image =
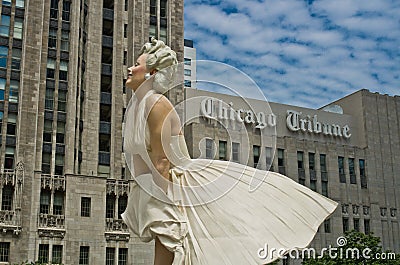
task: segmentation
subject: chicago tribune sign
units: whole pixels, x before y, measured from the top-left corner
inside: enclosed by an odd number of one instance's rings
[[[318,116],[314,115],[311,119],[311,115],[306,115],[301,118],[302,112],[298,112],[293,110],[288,110],[287,113],[286,123],[289,130],[295,132],[299,131],[312,133],[317,134],[321,134],[331,136],[343,137],[347,139],[351,137],[350,128],[348,125],[341,126],[337,124],[331,123],[327,123],[318,121]]]
[[[255,128],[262,129],[266,128],[267,126],[272,127],[276,127],[276,116],[272,113],[267,114],[263,112],[256,113],[251,110],[241,109],[236,110],[232,108],[233,102],[227,104],[221,100],[213,98],[206,98],[201,101],[201,114],[206,117],[211,119],[226,120],[236,121],[241,123],[242,122],[249,124],[255,124]]]

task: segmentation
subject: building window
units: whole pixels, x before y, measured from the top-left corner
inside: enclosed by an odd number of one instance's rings
[[[338,163],[339,177],[340,183],[346,183],[346,179],[344,169],[344,157],[339,156],[338,159]]]
[[[354,230],[359,231],[360,229],[359,219],[353,219],[354,229]]]
[[[150,16],[157,16],[157,11],[156,0],[150,0]]]
[[[89,263],[89,246],[80,246],[79,263],[79,265],[88,265]]]
[[[310,181],[310,189],[314,191],[318,190],[317,189],[317,182],[315,168],[315,153],[309,153],[309,163]]]
[[[128,249],[126,248],[119,248],[118,257],[118,265],[126,265],[127,263]]]
[[[363,159],[359,159],[359,166],[360,176],[361,184],[361,188],[367,188],[367,181],[365,167],[365,160]]]
[[[0,262],[9,262],[10,243],[11,242],[0,242]]]
[[[300,151],[297,152],[297,156],[298,174],[298,180],[301,185],[305,185],[305,177],[304,160],[304,152]]]
[[[57,43],[57,30],[52,28],[49,29],[48,47],[48,48],[55,49],[56,49]]]
[[[109,122],[111,122],[111,107],[110,105],[100,104],[100,121]]]
[[[259,162],[260,154],[260,146],[254,145],[253,146],[253,156],[254,168],[257,168]]]
[[[6,147],[6,151],[4,163],[4,168],[7,169],[14,169],[14,160],[15,148],[13,147]]]
[[[10,16],[6,15],[1,15],[0,30],[0,36],[9,37],[10,18]]]
[[[310,189],[314,191],[317,191],[317,186],[316,188],[317,184],[317,181],[315,180],[310,180]]]
[[[40,197],[40,213],[43,214],[49,214],[50,212],[50,203],[51,195],[49,190],[41,190]]]
[[[309,153],[309,170],[311,171],[315,171],[315,153]]]
[[[106,218],[114,218],[115,206],[115,196],[113,195],[107,195],[106,198]]]
[[[191,70],[189,69],[184,69],[184,75],[187,76],[191,76]]]
[[[191,59],[189,58],[184,58],[184,64],[190,66],[191,64]]]
[[[241,161],[240,160],[239,151],[240,147],[240,143],[232,142],[232,161],[237,162]]]
[[[4,46],[0,46],[0,67],[6,68],[7,66],[8,49],[8,47]],[[4,88],[5,86],[5,79],[4,81]],[[3,99],[4,101],[4,97],[3,95]],[[1,27],[0,29],[1,31]]]
[[[56,154],[55,159],[55,172],[53,172],[57,175],[63,175],[64,161],[64,156],[59,154]]]
[[[321,188],[321,194],[327,197],[328,195],[328,182],[326,181],[322,181],[321,186],[322,190]]]
[[[321,194],[325,196],[328,196],[328,179],[327,170],[326,159],[326,155],[324,154],[320,154],[320,161],[321,179],[321,186],[322,184]]]
[[[167,0],[160,0],[160,17],[162,18],[166,18],[167,16]]]
[[[46,88],[45,101],[45,109],[52,110],[54,109],[54,89],[50,88]]]
[[[110,152],[110,146],[111,142],[110,135],[106,134],[99,134],[99,151],[102,152]]]
[[[16,135],[16,127],[17,115],[13,113],[9,113],[7,123],[7,134],[10,135]]]
[[[12,60],[11,69],[16,70],[20,70],[20,65],[21,59],[22,49],[18,48],[12,48]]]
[[[349,167],[350,183],[353,184],[357,184],[355,171],[354,158],[349,158],[348,161]]]
[[[191,80],[184,80],[184,86],[187,87],[191,87]]]
[[[226,160],[227,156],[227,142],[225,141],[219,141],[219,159],[222,160]]]
[[[59,90],[58,93],[58,111],[66,112],[67,104],[67,91],[61,90]]]
[[[4,78],[0,78],[0,101],[4,101],[5,99],[5,92],[6,80]],[[2,59],[0,54],[0,56],[0,63],[1,65],[1,61]],[[1,47],[3,46],[0,46],[0,53],[1,51]]]
[[[320,154],[320,166],[321,172],[327,172],[326,157],[326,155],[324,154]]]
[[[16,7],[20,8],[24,8],[25,0],[16,0]]]
[[[285,168],[284,153],[284,149],[278,149],[278,170],[280,174],[285,174]]]
[[[115,248],[113,248],[107,247],[106,250],[106,265],[114,265],[115,263]]]
[[[81,216],[84,217],[90,217],[91,207],[91,198],[89,197],[82,197],[81,200]]]
[[[11,6],[11,0],[3,0],[2,2],[2,6]]]
[[[52,79],[56,78],[55,77],[55,59],[51,58],[48,58],[47,65],[47,70],[46,77]]]
[[[52,264],[61,264],[62,262],[62,252],[63,246],[61,245],[53,245],[52,248]]]
[[[325,233],[331,233],[331,230],[330,219],[328,219],[324,221],[324,227]]]
[[[127,34],[128,24],[124,24],[124,38],[127,38]]]
[[[206,158],[211,159],[215,158],[214,157],[214,150],[213,145],[214,147],[214,141],[211,139],[206,139]]]
[[[6,211],[11,211],[12,209],[12,205],[14,189],[13,187],[9,185],[5,185],[3,188],[2,193],[2,199],[1,206],[1,210]]]
[[[50,18],[57,19],[58,15],[58,0],[51,0],[50,13]]]
[[[118,199],[118,219],[122,219],[121,214],[126,210],[128,199],[128,197],[124,195],[125,196],[120,196]]]
[[[71,20],[70,19],[70,6],[71,2],[67,1],[63,1],[62,19],[62,20],[67,21]]]
[[[61,50],[63,51],[67,51],[68,53],[69,49],[69,31],[63,30],[62,29],[61,42]]]
[[[65,139],[65,135],[62,133],[56,133],[56,143],[64,144]]]
[[[349,221],[347,217],[344,217],[342,218],[343,232],[345,232],[349,231]]]
[[[51,172],[51,165],[50,167],[51,159],[51,154],[49,153],[42,153],[42,173],[45,174],[50,174]],[[50,135],[50,142],[51,140],[51,133]],[[45,133],[42,135],[45,136]]]
[[[265,148],[266,152],[266,170],[273,171],[273,149],[271,147],[267,147]]]
[[[59,191],[56,191],[54,194],[53,210],[53,214],[58,215],[63,215],[64,196],[64,193]]]
[[[39,244],[39,250],[38,259],[39,263],[48,263],[49,259],[49,245],[47,244]]]
[[[364,219],[364,228],[365,234],[369,234],[370,232],[370,220],[368,219]]]
[[[65,82],[68,78],[68,61],[62,60],[60,61],[59,78],[61,80],[65,80]]]
[[[303,169],[304,171],[304,153],[302,151],[298,151],[297,154],[297,159],[298,169]]]
[[[19,81],[15,80],[10,80],[9,100],[9,102],[16,103],[18,103],[19,99]]]
[[[16,39],[22,39],[23,25],[23,19],[21,18],[15,17],[14,26],[14,32],[13,37]]]

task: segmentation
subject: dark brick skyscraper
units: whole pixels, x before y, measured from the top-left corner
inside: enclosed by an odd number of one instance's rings
[[[122,123],[125,108],[131,95],[124,87],[126,68],[132,64],[141,46],[152,36],[162,39],[178,53],[179,61],[183,61],[183,1],[169,0],[3,0],[0,4],[1,15],[0,26],[0,96],[1,145],[0,150],[0,198],[1,202],[0,221],[0,262],[16,263],[26,260],[68,264],[147,264],[151,262],[151,249],[130,236],[120,217],[126,206],[129,189],[128,172],[125,167],[122,151]],[[182,91],[173,91],[170,95],[172,101],[182,100]]]

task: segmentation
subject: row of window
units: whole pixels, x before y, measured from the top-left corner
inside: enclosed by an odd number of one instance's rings
[[[310,173],[310,184],[312,188],[316,183],[316,178],[315,174],[316,168],[316,153],[308,152],[308,169]],[[303,185],[305,180],[305,175],[304,155],[304,151],[297,151],[297,162],[299,173],[299,183],[300,181]],[[218,141],[218,159],[223,160],[229,160],[228,154],[227,141]],[[326,154],[319,154],[319,168],[324,182],[327,181],[327,163]],[[236,162],[240,162],[240,143],[232,142],[231,149],[230,160]],[[355,162],[355,158],[348,158],[348,163],[350,178],[350,183],[355,184],[357,183],[356,179]],[[365,159],[358,159],[359,170],[362,187],[366,187],[366,178]],[[215,147],[214,140],[210,139],[206,139],[206,158],[212,159],[215,158],[215,153],[214,149]],[[340,181],[342,183],[346,183],[344,164],[345,158],[340,156],[338,158],[338,165]],[[266,147],[265,150],[266,166],[273,170],[273,151],[271,147]],[[281,172],[285,166],[284,155],[284,149],[277,148],[277,156],[279,171]],[[253,144],[253,155],[254,167],[258,166],[261,153],[261,147]]]
[[[365,160],[363,159],[358,159],[359,171],[360,178],[361,184],[361,188],[367,188],[367,181],[366,177]],[[348,166],[348,170],[350,177],[350,184],[357,184],[357,181],[355,167],[355,163],[356,163],[354,158],[348,158],[347,160]],[[340,183],[346,183],[345,164],[345,158],[339,155],[338,159],[339,179]]]
[[[42,164],[42,173],[47,174],[51,174],[52,152],[53,152],[52,145],[53,136],[53,120],[49,120],[45,118],[44,122],[43,137],[43,141]],[[54,126],[57,126],[55,130],[56,136],[56,145],[54,165],[54,174],[59,175],[63,175],[64,169],[64,163],[65,149],[64,145],[65,141],[65,121],[57,121]]]
[[[0,46],[0,68],[7,68],[8,60],[11,59],[11,66],[12,74],[8,86],[6,78],[0,78],[0,101],[7,101],[15,106],[19,101],[19,88],[20,84],[19,79],[19,74],[21,63],[22,49],[18,47],[12,47],[11,51],[10,51],[8,46]],[[17,133],[16,129],[17,119],[17,114],[10,111],[11,104],[9,106],[9,111],[7,117],[6,134],[7,134],[5,150],[4,165],[4,169],[14,169],[14,161],[16,138]],[[3,12],[0,17],[0,37],[13,38],[15,43],[23,38],[23,27],[24,19],[17,16],[10,16],[8,12]],[[2,209],[11,209],[11,198],[8,197],[12,192],[10,187],[5,186],[2,192]],[[2,0],[2,6],[6,7],[10,10],[12,4],[12,0]],[[24,0],[16,0],[15,4],[16,8],[24,8],[25,2]],[[0,135],[1,137],[4,112],[0,110]],[[9,58],[9,51],[11,54],[11,58]],[[9,34],[13,32],[12,36]]]
[[[150,0],[150,15],[149,36],[153,36],[160,40],[165,41],[163,42],[167,43],[167,16],[168,12],[167,7],[167,0],[159,0],[161,1],[154,0]]]
[[[64,215],[64,198],[65,192],[61,191],[56,191],[52,193],[50,190],[43,189],[40,194],[40,213],[43,214]],[[115,218],[116,214],[115,210],[117,209],[117,218],[122,220],[121,215],[125,210],[127,206],[128,198],[126,195],[120,196],[118,198],[114,195],[107,195],[106,200],[106,205],[105,218]],[[14,190],[12,186],[4,185],[2,192],[2,210],[12,210],[12,202],[13,194]],[[81,197],[81,208],[80,213],[81,217],[91,217],[91,197]]]
[[[61,20],[63,24],[68,25],[70,18],[70,1],[51,0],[50,7],[50,18],[48,43],[49,55],[47,58],[46,79],[45,108],[46,111],[44,119],[43,142],[42,165],[42,173],[49,174],[63,175],[64,171],[65,149],[65,118],[67,110],[67,100],[68,94],[67,87],[69,62],[68,57],[62,56],[63,59],[57,59],[56,55],[59,51],[67,56],[69,49],[69,29],[64,27],[58,28],[58,24]],[[41,213],[46,212],[46,202],[50,202],[49,194],[43,193],[41,196]],[[53,209],[56,212],[60,212],[63,210],[56,210],[54,207],[62,207],[63,202],[58,195],[54,197],[59,199],[54,201]],[[53,151],[53,136],[55,132],[55,137],[56,147]],[[57,111],[57,120],[55,123],[53,111]],[[62,4],[62,10],[59,10],[59,4]],[[55,160],[52,159],[54,153]],[[58,16],[61,11],[61,17]]]
[[[77,91],[77,101],[80,101],[79,106],[79,116],[76,117],[76,133],[79,135],[75,135],[75,138],[78,138],[78,150],[75,150],[74,157],[74,168],[76,168],[76,162],[78,162],[77,171],[78,174],[81,174],[82,158],[82,137],[83,127],[84,109],[85,93],[86,89],[85,85],[86,79],[86,65],[87,35],[88,7],[86,1],[80,0],[80,10],[81,22],[79,30],[79,50],[80,54],[78,64],[78,68],[81,71],[77,71],[77,80],[81,80],[78,84]]]
[[[111,134],[112,92],[112,81],[113,51],[113,46],[109,46],[103,40],[102,51],[102,62],[101,89],[101,98],[99,107],[100,109],[99,137],[98,158],[98,175],[108,177],[110,174],[110,170]],[[112,40],[114,21],[109,17],[113,17],[114,11],[114,5],[113,1],[103,1],[103,7],[105,12],[103,12],[103,38],[109,36]],[[125,56],[128,55],[124,53],[124,62],[125,60]]]
[[[0,36],[3,36],[8,38],[10,35],[11,17],[8,15],[1,14],[0,29]],[[13,33],[13,38],[16,39],[22,39],[23,26],[23,22],[24,22],[23,18],[16,17],[14,18]]]
[[[350,229],[349,218],[347,217],[343,217],[342,219],[342,223],[343,233],[349,231]],[[369,234],[371,232],[370,229],[370,220],[368,219],[364,219],[364,232],[365,234]],[[353,229],[360,232],[360,219],[358,218],[353,218]]]
[[[39,263],[44,264],[48,264],[51,260],[51,264],[63,264],[63,245],[59,245],[39,244],[38,255],[38,259]],[[118,248],[106,247],[106,257],[105,264],[108,265],[126,265],[128,261],[128,248]],[[80,246],[79,256],[79,260],[77,260],[79,265],[88,265],[90,261],[90,246]],[[10,256],[10,242],[0,242],[0,262],[9,262]]]
[[[61,19],[64,21],[70,21],[70,8],[71,2],[69,1],[63,1],[62,6],[63,4],[62,11],[62,15]],[[58,19],[59,8],[58,10],[58,8],[59,0],[51,0],[50,11],[50,18],[53,19]]]
[[[15,145],[16,144],[15,140],[17,132],[17,116],[15,113],[11,113],[9,112],[8,114],[6,127],[6,131],[7,138],[14,139],[14,142],[10,143],[11,142],[6,142],[5,150],[4,165],[4,169],[14,169],[14,165]],[[3,111],[0,111],[0,136],[1,136],[3,123],[4,113]]]
[[[16,0],[16,7],[19,8],[24,8],[25,4],[25,0]],[[12,0],[2,0],[2,6],[11,6],[12,2]]]
[[[20,70],[21,60],[22,49],[21,48],[13,47],[11,51],[11,69],[19,71]],[[8,46],[0,46],[0,67],[6,68],[7,67],[8,53],[9,49]]]

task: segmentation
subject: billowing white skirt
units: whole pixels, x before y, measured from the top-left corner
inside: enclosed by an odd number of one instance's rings
[[[140,185],[135,183],[131,188],[127,209],[121,216],[133,233],[146,242],[158,237],[161,243],[175,255],[173,265],[182,265],[265,264],[277,259],[283,252],[307,247],[315,236],[318,228],[325,219],[333,213],[337,206],[336,202],[317,193],[281,174],[259,170],[239,164],[225,161],[201,159],[192,159],[190,164],[183,168],[175,167],[170,170],[174,184],[170,187],[167,195],[153,182],[151,174],[137,175],[136,180]],[[252,178],[264,179],[261,186],[249,193],[249,184]],[[273,248],[279,250],[269,254],[264,251]],[[205,188],[201,187],[208,183],[213,183]]]

